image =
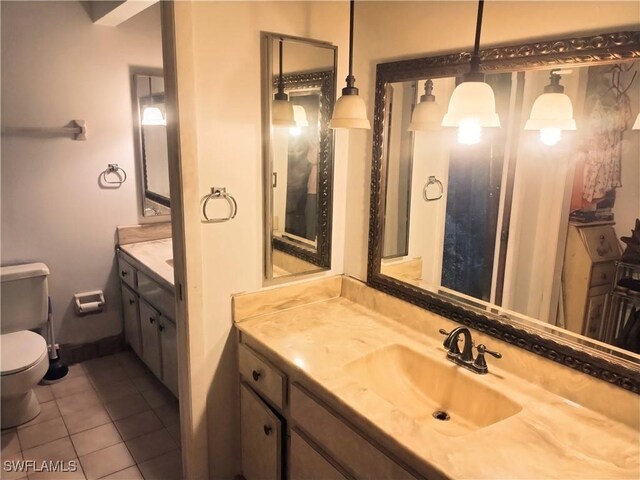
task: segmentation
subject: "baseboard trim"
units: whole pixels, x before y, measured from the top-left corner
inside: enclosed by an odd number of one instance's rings
[[[124,336],[122,334],[105,338],[92,342],[80,344],[64,344],[60,345],[59,355],[64,362],[68,365],[79,363],[84,361],[117,353],[126,349]]]

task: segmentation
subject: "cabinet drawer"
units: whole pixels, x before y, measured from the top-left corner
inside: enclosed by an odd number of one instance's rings
[[[591,275],[590,286],[592,287],[602,285],[610,285],[613,281],[615,274],[615,264],[612,262],[607,262],[603,263],[595,264],[592,269]]]
[[[326,450],[328,454],[358,478],[368,478],[396,480],[416,478],[372,445],[363,437],[349,427],[329,411],[319,404],[296,385],[292,385],[290,391],[290,407],[291,417],[300,428]]]
[[[245,384],[241,382],[241,448],[242,470],[243,475],[246,480],[281,480],[282,476],[281,450],[282,442],[282,424],[280,420],[260,398]]]
[[[242,378],[256,390],[262,394],[271,401],[274,405],[280,409],[284,408],[284,391],[286,384],[284,375],[273,366],[250,349],[245,344],[239,344],[239,370]]]
[[[120,257],[118,258],[119,268],[119,276],[121,280],[132,288],[136,289],[136,271],[134,267]]]
[[[345,476],[327,460],[299,434],[295,430],[291,430],[290,435],[290,452],[289,457],[290,461],[289,480],[345,480],[349,477]]]

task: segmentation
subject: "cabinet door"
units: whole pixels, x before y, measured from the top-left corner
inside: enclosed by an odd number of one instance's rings
[[[298,434],[295,430],[291,430],[290,435],[290,448],[289,461],[290,465],[289,480],[346,480],[346,477]]]
[[[590,297],[587,309],[586,324],[584,335],[594,339],[600,339],[604,315],[604,309],[606,298],[606,293]]]
[[[160,315],[156,310],[142,299],[139,302],[141,334],[142,344],[143,360],[150,369],[158,378],[162,378],[161,358],[160,349],[160,342],[158,326]]]
[[[135,293],[123,284],[121,287],[122,293],[124,328],[125,337],[127,342],[138,356],[142,357],[141,337],[138,307],[138,298]]]
[[[248,387],[241,382],[241,424],[242,472],[245,480],[281,480],[281,437],[282,433],[280,420],[260,398]]]
[[[177,339],[176,328],[173,322],[162,316],[159,324],[162,361],[162,381],[173,393],[178,398],[178,376],[177,353]]]

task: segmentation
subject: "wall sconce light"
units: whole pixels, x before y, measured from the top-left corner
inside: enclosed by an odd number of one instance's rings
[[[277,86],[277,91],[274,96],[274,99],[272,103],[272,125],[282,127],[295,127],[296,125],[294,115],[294,110],[293,106],[289,100],[288,95],[284,92],[283,69],[283,42],[280,38],[279,45],[279,74]]]
[[[557,144],[561,140],[563,130],[576,130],[576,124],[573,118],[573,111],[571,99],[564,92],[564,87],[560,84],[561,74],[566,74],[571,72],[555,69],[551,71],[549,85],[545,86],[544,93],[537,97],[533,105],[530,117],[525,126],[525,130],[540,130],[540,139],[543,144],[550,146]]]
[[[632,127],[632,130],[640,130],[640,113],[639,113]]]
[[[334,129],[338,128],[355,129],[370,129],[371,127],[367,115],[366,106],[364,100],[358,95],[359,91],[355,86],[355,78],[352,73],[353,61],[353,44],[354,22],[354,6],[355,0],[350,0],[350,29],[349,52],[349,72],[346,81],[347,86],[342,89],[342,96],[335,102],[333,115],[328,127]]]
[[[470,63],[471,71],[464,75],[463,80],[454,90],[450,99],[448,110],[442,121],[442,127],[458,127],[458,141],[463,144],[470,145],[480,143],[482,127],[500,127],[500,121],[495,109],[495,98],[493,90],[484,80],[484,75],[479,71],[480,63],[479,48],[484,0],[479,0],[474,49]]]
[[[161,125],[166,126],[166,119],[161,112],[160,108],[152,106],[148,106],[144,108],[141,123],[141,125],[145,126],[154,125]],[[152,104],[153,104],[152,79],[149,75],[149,97]]]
[[[414,109],[408,131],[436,131],[441,129],[442,115],[442,111],[440,105],[436,102],[436,98],[433,94],[433,80],[427,79],[424,86],[425,92],[420,98],[420,101]]]

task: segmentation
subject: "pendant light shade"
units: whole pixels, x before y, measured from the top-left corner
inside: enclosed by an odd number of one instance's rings
[[[552,70],[550,77],[550,84],[545,87],[544,93],[537,97],[533,105],[529,119],[525,125],[525,130],[540,130],[540,139],[543,144],[550,146],[557,144],[560,140],[562,136],[562,131],[572,130],[576,130],[576,124],[573,118],[573,111],[571,99],[564,92],[564,88],[560,83],[560,70]]]
[[[151,106],[144,107],[142,116],[141,125],[145,126],[160,125],[166,126],[166,118],[164,117],[160,108],[149,105]],[[150,103],[153,104],[154,100],[153,101],[152,79],[149,75],[149,95]]]
[[[640,130],[640,113],[639,113],[632,127],[633,130]]]
[[[275,98],[272,104],[272,125],[284,127],[296,127],[293,105],[286,99],[281,99]]]
[[[480,142],[482,127],[500,127],[500,121],[495,109],[495,96],[492,89],[484,80],[484,75],[480,71],[480,61],[479,50],[484,0],[479,0],[478,8],[474,49],[470,62],[471,70],[463,77],[463,81],[456,87],[450,99],[448,110],[442,121],[442,127],[458,127],[458,140],[461,143],[470,145]]]
[[[500,121],[495,109],[495,98],[493,90],[487,83],[480,81],[466,81],[457,86],[453,92],[450,99],[448,111],[442,121],[442,126],[449,127],[457,127],[466,122],[471,122],[475,123],[481,127],[500,127]]]
[[[297,127],[308,127],[309,125],[307,116],[306,111],[303,106],[299,105],[293,105],[294,120]]]
[[[157,107],[146,107],[143,112],[141,124],[145,126],[156,125],[166,125],[166,120],[162,114],[161,110]]]
[[[440,130],[442,119],[442,111],[440,105],[436,101],[436,97],[432,94],[433,88],[433,81],[429,78],[425,83],[425,93],[420,97],[420,101],[416,106],[413,112],[410,124],[408,128],[409,131],[435,131]]]
[[[346,79],[346,87],[342,89],[342,96],[337,100],[335,104],[332,118],[329,124],[329,128],[364,129],[370,129],[371,127],[367,115],[366,105],[363,99],[359,96],[359,92],[355,86],[355,78],[352,73],[353,59],[353,43],[354,21],[354,5],[355,1],[351,0],[350,5],[350,32],[349,55],[349,73]]]
[[[279,74],[277,88],[272,105],[272,125],[280,127],[295,127],[296,125],[293,106],[289,100],[288,96],[284,91],[283,68],[283,42],[280,38],[279,45]]]

